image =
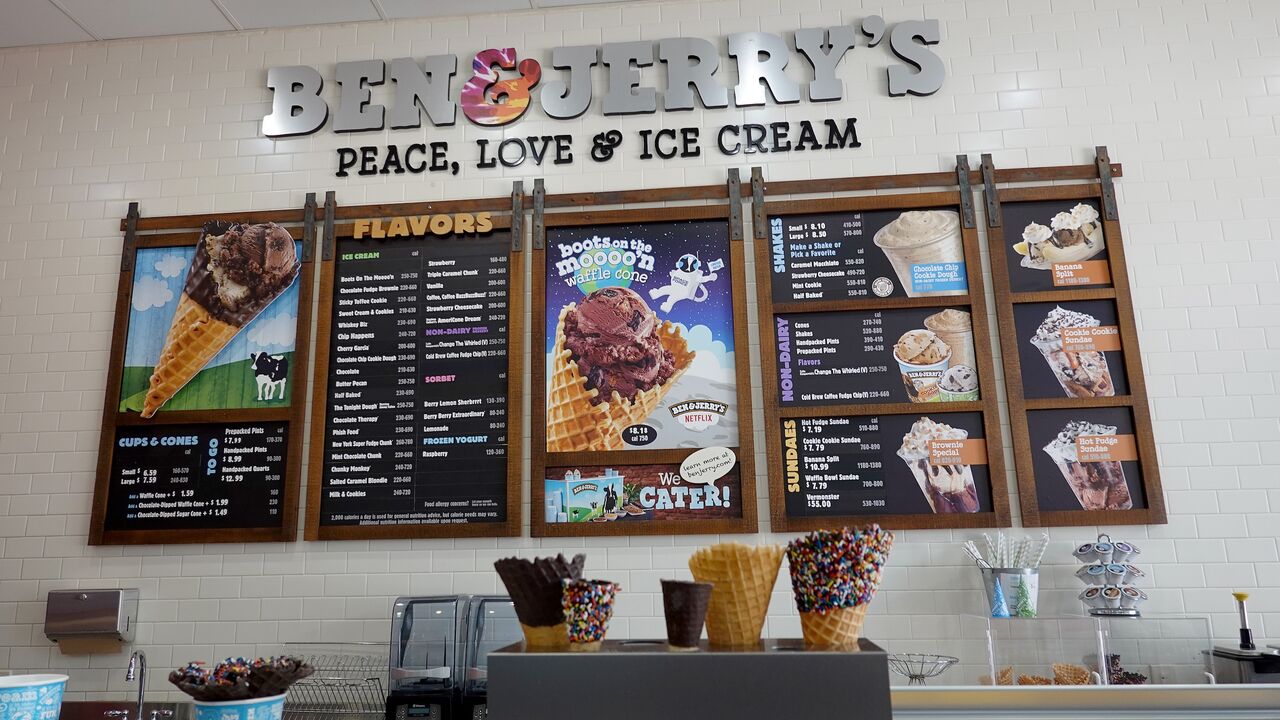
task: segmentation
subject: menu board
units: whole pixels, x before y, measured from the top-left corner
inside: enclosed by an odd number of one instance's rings
[[[308,535],[323,538],[450,536],[456,534],[506,534],[515,526],[510,500],[509,416],[513,359],[519,348],[512,343],[512,231],[495,225],[491,212],[432,215],[449,221],[446,226],[414,218],[362,221],[335,231],[332,261],[323,269],[327,298],[320,321],[327,325],[323,394],[316,393],[323,419],[313,452],[319,451],[311,493],[315,506],[308,516]]]
[[[252,223],[231,216],[159,218],[128,218],[90,532],[90,544],[276,541],[290,540],[294,536],[308,357],[314,196],[309,196],[307,209],[255,214]]]
[[[975,228],[965,225],[960,193],[923,194],[772,203],[765,206],[767,224],[757,230],[756,262],[763,347],[772,348],[762,359],[772,519],[775,530],[800,531],[845,522],[877,521],[894,528],[995,526],[1008,522],[1008,502],[1002,478],[1000,451],[987,452],[988,442],[1000,448],[996,393],[988,388],[993,371]]]
[[[998,225],[989,232],[1004,364],[1024,523],[1031,526],[1164,523],[1165,516],[1119,222],[1106,216],[1103,184],[1008,188],[987,187],[988,198],[999,202]]]
[[[670,534],[745,531],[754,528],[754,497],[751,488],[750,402],[746,359],[737,352],[746,348],[742,241],[733,239],[727,206],[618,213],[616,222],[596,222],[585,214],[546,214],[543,250],[535,251],[535,394],[534,535]]]
[[[216,424],[186,425],[179,428],[147,427],[117,428],[105,525],[107,530],[130,531],[185,529],[214,529],[227,526],[242,528],[269,528],[280,524],[288,443],[286,422],[254,424]]]

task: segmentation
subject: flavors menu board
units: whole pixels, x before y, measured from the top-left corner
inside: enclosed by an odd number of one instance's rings
[[[507,229],[478,234],[416,235],[400,238],[341,236],[336,239],[318,523],[320,527],[393,526],[501,525],[507,521],[508,428],[507,424],[510,318],[509,287],[511,235]]]
[[[187,425],[180,428],[124,427],[117,430],[111,473],[113,480],[107,501],[106,530],[131,531],[183,529],[214,529],[228,526],[240,528],[269,528],[281,522],[287,443],[287,425],[282,422],[255,424],[213,424]]]
[[[960,239],[960,215],[951,207],[900,211],[877,210],[776,216],[769,218],[771,286],[775,303],[828,301],[858,298],[913,297],[966,294],[968,285],[964,253]]]
[[[780,421],[779,441],[784,450],[784,480],[789,488],[786,497],[788,514],[800,516],[846,516],[896,514],[948,514],[990,512],[993,507],[981,413],[941,413],[930,416],[900,415],[785,418]]]
[[[986,190],[1000,206],[999,224],[989,235],[1011,421],[1024,521],[1029,526],[1164,523],[1165,516],[1121,234],[1113,203],[1110,218],[1102,184]]]
[[[240,221],[233,216],[140,218],[134,204],[127,220],[89,537],[89,544],[198,543],[291,541],[296,531],[297,496],[309,359],[314,195],[303,210],[254,213],[254,221]]]
[[[757,286],[768,293],[760,301],[762,344],[773,349],[763,359],[771,507],[774,527],[788,532],[828,526],[844,517],[850,522],[876,521],[898,528],[995,526],[1007,522],[1008,502],[1003,483],[991,483],[1002,474],[1000,453],[986,454],[988,441],[1000,446],[996,393],[990,390],[992,363],[975,228],[965,226],[960,193],[923,194],[789,202],[766,205],[767,223],[756,235]]]

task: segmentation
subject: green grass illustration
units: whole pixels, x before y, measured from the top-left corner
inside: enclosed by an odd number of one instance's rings
[[[257,397],[257,385],[251,362],[247,359],[202,370],[170,400],[159,411],[234,409],[289,406],[292,399],[294,372],[292,352],[282,353],[290,362],[289,380],[286,384],[284,397],[280,399],[278,390],[273,400],[258,402]],[[120,412],[141,412],[153,367],[124,367],[122,375]]]

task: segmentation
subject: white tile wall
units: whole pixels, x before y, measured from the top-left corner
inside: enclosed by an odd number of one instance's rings
[[[762,121],[858,115],[861,150],[754,157],[774,179],[949,170],[955,154],[992,152],[1000,166],[1088,163],[1093,145],[1105,144],[1126,169],[1119,191],[1171,518],[1166,527],[1114,529],[1145,547],[1153,610],[1211,615],[1219,638],[1235,635],[1230,589],[1251,588],[1259,633],[1280,636],[1280,484],[1274,459],[1280,451],[1280,278],[1277,274],[1280,178],[1280,4],[1272,0],[1033,0],[1009,2],[895,0],[862,8],[857,0],[726,0],[654,3],[492,16],[166,38],[0,51],[0,663],[0,670],[68,670],[74,698],[124,693],[123,656],[63,657],[42,638],[43,598],[54,587],[131,586],[143,591],[138,642],[157,667],[261,650],[268,644],[302,640],[383,640],[391,598],[400,593],[495,592],[491,561],[507,554],[585,549],[593,572],[623,581],[614,635],[660,636],[659,577],[684,575],[687,553],[714,538],[407,541],[90,548],[85,545],[121,238],[116,226],[131,199],[148,215],[297,207],[307,191],[336,188],[341,204],[505,195],[513,179],[546,176],[549,192],[717,183],[743,157],[640,162],[634,148],[604,165],[588,160],[589,138],[604,129]],[[577,139],[575,165],[479,171],[465,164],[461,175],[333,179],[333,149],[349,140],[330,133],[273,142],[258,136],[257,122],[269,109],[265,67],[296,62],[328,69],[338,60],[451,52],[465,60],[480,48],[513,45],[546,61],[550,46],[688,35],[715,39],[736,31],[851,23],[878,11],[892,21],[923,16],[942,18],[949,75],[944,91],[927,99],[889,99],[883,93],[887,48],[857,48],[841,65],[847,98],[841,103],[637,118],[549,121],[537,111],[502,135],[572,133]],[[967,532],[901,532],[867,631],[892,648],[933,650],[958,612],[983,610],[979,585],[954,546]],[[1066,611],[1075,592],[1067,549],[1095,529],[1054,529],[1045,604]],[[362,135],[360,144],[447,139],[465,162],[475,138],[499,135],[461,122],[453,128]],[[799,632],[785,582],[777,588],[768,631],[776,636]],[[162,673],[153,673],[154,690],[166,690]]]

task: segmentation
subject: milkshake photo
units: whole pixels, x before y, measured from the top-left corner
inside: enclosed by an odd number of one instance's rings
[[[909,297],[963,295],[968,291],[965,273],[965,259],[958,212],[950,210],[913,210],[905,212],[875,233],[874,243],[884,254],[892,265],[901,286]]]
[[[1088,461],[1080,457],[1077,440],[1081,437],[1112,436],[1116,435],[1117,427],[1090,423],[1084,420],[1069,422],[1051,443],[1044,447],[1043,451],[1052,458],[1075,496],[1084,510],[1127,510],[1134,507],[1121,463],[1117,461]]]
[[[909,468],[934,513],[977,513],[980,508],[978,493],[970,465],[964,464],[934,465],[931,461],[930,442],[936,440],[964,440],[968,438],[968,431],[935,421],[927,417],[920,417],[903,437],[897,454]]]

